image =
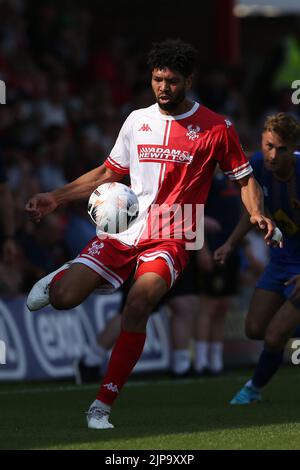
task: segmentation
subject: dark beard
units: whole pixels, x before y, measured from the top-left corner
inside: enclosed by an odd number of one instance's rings
[[[159,107],[163,110],[166,111],[170,112],[175,111],[178,106],[183,102],[185,98],[185,94],[183,90],[182,93],[176,97],[177,98],[173,101],[168,102],[170,103],[161,104],[158,102]]]

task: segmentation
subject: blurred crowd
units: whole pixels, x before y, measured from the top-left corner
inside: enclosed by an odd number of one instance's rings
[[[0,79],[6,83],[7,105],[0,105],[0,151],[5,163],[8,182],[14,197],[18,254],[14,265],[6,266],[0,258],[0,294],[16,294],[28,291],[36,280],[75,256],[96,232],[86,213],[86,202],[72,204],[61,208],[37,225],[33,225],[24,214],[25,203],[36,192],[51,191],[100,164],[106,159],[124,120],[132,109],[148,106],[153,102],[148,73],[145,62],[145,51],[136,47],[133,38],[114,35],[104,38],[89,7],[75,7],[63,10],[50,3],[36,2],[36,6],[27,11],[22,0],[0,1]],[[280,110],[295,112],[284,87],[276,94],[276,100],[254,120],[248,113],[245,89],[249,83],[247,70],[213,67],[206,71],[201,70],[197,78],[194,93],[197,100],[232,119],[238,131],[245,150],[249,155],[258,148],[260,139],[260,126],[268,112]]]

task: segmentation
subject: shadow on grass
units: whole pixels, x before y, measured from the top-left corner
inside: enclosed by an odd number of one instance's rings
[[[47,393],[42,392],[23,394],[5,394],[1,396],[1,426],[0,449],[16,449],[79,448],[83,443],[85,448],[119,449],[126,448],[132,443],[132,449],[135,449],[135,441],[140,441],[139,448],[151,449],[151,441],[165,435],[170,440],[177,435],[189,435],[219,431],[233,432],[240,429],[270,425],[279,425],[300,422],[300,382],[297,374],[290,368],[283,368],[266,391],[265,396],[266,401],[256,405],[244,406],[231,406],[227,403],[244,381],[238,379],[237,372],[224,377],[175,382],[171,380],[126,388],[118,399],[111,415],[111,421],[117,426],[112,430],[102,430],[96,431],[87,429],[84,413],[95,396],[98,387],[92,388],[80,387],[58,392],[53,385]]]

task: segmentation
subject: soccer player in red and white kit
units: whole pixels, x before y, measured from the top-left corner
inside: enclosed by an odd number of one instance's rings
[[[205,203],[217,163],[229,179],[239,181],[241,188],[241,197],[253,223],[264,231],[267,243],[271,238],[276,225],[263,214],[263,200],[261,188],[252,175],[252,169],[242,150],[235,129],[228,120],[187,97],[192,84],[197,57],[197,52],[192,45],[178,39],[170,39],[154,44],[148,56],[148,62],[152,75],[152,88],[157,102],[147,108],[133,111],[124,122],[112,151],[104,164],[64,186],[49,193],[40,193],[31,198],[25,207],[33,221],[38,221],[61,205],[77,199],[87,198],[96,187],[103,183],[121,181],[124,175],[130,175],[132,189],[138,196],[140,211],[137,221],[124,232],[101,239],[96,236],[71,263],[48,275],[33,286],[27,300],[29,310],[36,310],[50,303],[55,309],[69,309],[81,304],[96,288],[108,292],[118,289],[134,270],[134,280],[123,311],[121,332],[113,349],[108,367],[95,401],[91,405],[87,413],[88,428],[101,429],[114,427],[108,420],[111,407],[142,353],[146,336],[146,326],[149,315],[155,306],[170,288],[187,263],[189,253],[186,249],[186,233],[181,237],[165,236],[163,232],[158,230],[160,236],[153,237],[150,228],[150,209],[154,204],[160,207],[180,207]],[[173,234],[179,228],[172,226]]]

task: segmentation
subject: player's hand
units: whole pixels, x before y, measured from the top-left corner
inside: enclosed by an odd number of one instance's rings
[[[31,220],[35,222],[40,222],[41,219],[56,209],[58,205],[52,193],[38,193],[29,200],[25,207],[25,212],[27,212]]]
[[[275,227],[274,231],[270,240],[266,241],[269,246],[282,248],[284,244],[283,241],[283,237],[282,233],[279,229],[278,227]]]
[[[275,224],[272,220],[261,214],[251,216],[250,221],[253,225],[256,225],[259,229],[265,233],[264,239],[266,240],[267,245],[275,247],[283,248],[283,241],[282,234],[279,229],[275,225]]]
[[[222,265],[225,264],[226,261],[232,252],[233,250],[233,246],[228,242],[226,243],[225,241],[225,243],[215,250],[214,253],[213,257],[215,262]]]
[[[300,274],[298,274],[289,279],[285,284],[287,286],[294,284],[295,286],[289,298],[292,302],[296,303],[300,302]]]

